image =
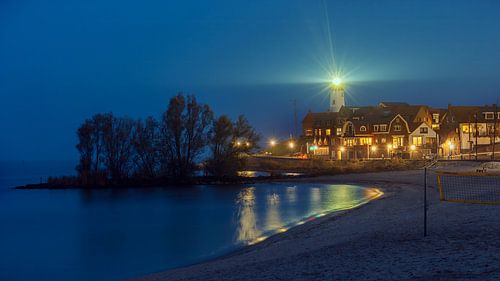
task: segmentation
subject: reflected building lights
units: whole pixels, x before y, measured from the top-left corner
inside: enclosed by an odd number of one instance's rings
[[[281,216],[279,210],[280,198],[278,194],[273,192],[273,193],[268,195],[267,198],[267,203],[266,222],[265,227],[266,231],[270,231],[281,228],[283,225],[281,218]]]
[[[290,186],[286,188],[286,197],[288,202],[291,203],[295,203],[297,199],[297,187],[295,186]]]
[[[238,210],[237,215],[239,219],[239,223],[237,231],[237,240],[244,243],[248,243],[255,240],[261,233],[257,226],[257,217],[255,211],[255,187],[251,187],[243,190],[238,194],[238,198],[237,202]]]

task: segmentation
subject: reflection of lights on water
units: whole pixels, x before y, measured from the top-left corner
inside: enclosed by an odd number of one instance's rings
[[[321,189],[318,187],[313,187],[310,192],[311,192],[310,196],[311,212],[311,213],[315,213],[321,210]]]
[[[363,189],[362,193],[364,197],[362,200],[354,200],[357,194],[357,190],[348,185],[336,186],[336,191],[333,189],[325,189],[328,193],[322,195],[320,188],[312,188],[310,197],[312,203],[316,202],[317,207],[321,203],[327,203],[327,207],[334,207],[327,209],[323,208],[316,214],[311,215],[293,224],[283,225],[279,209],[280,203],[280,196],[276,193],[268,194],[266,198],[267,206],[266,210],[265,231],[257,228],[257,219],[255,211],[255,188],[248,188],[240,192],[238,196],[239,216],[238,241],[251,245],[261,242],[270,237],[271,235],[288,231],[291,227],[300,225],[324,217],[334,211],[355,208],[369,201],[377,198],[383,195],[383,192],[375,188],[369,188]],[[287,187],[285,196],[289,196],[289,194],[295,194],[296,190],[294,187]],[[321,202],[321,197],[325,197],[329,201],[325,202]],[[343,200],[352,200],[349,202],[342,203]]]
[[[266,176],[270,176],[270,173],[261,171],[255,171],[246,170],[242,171],[238,171],[237,174],[238,176],[243,177],[253,178],[258,177]]]
[[[277,232],[278,233],[280,233],[285,232],[289,229],[285,227],[282,227],[278,229]]]
[[[283,225],[279,211],[279,207],[280,201],[279,195],[275,193],[274,193],[267,196],[267,206],[266,221],[266,225],[265,229],[268,230],[278,229],[279,228]]]
[[[254,207],[255,205],[255,187],[243,189],[238,195],[238,201],[237,199],[238,209],[239,225],[237,230],[238,236],[237,240],[243,242],[247,242],[253,240],[261,234],[257,227],[257,220]]]
[[[296,194],[297,187],[295,186],[290,186],[285,190],[287,191],[286,193],[287,201],[291,203],[295,203],[297,198],[297,192]]]
[[[248,242],[249,245],[252,245],[263,241],[269,237],[267,236],[261,236],[257,238]]]

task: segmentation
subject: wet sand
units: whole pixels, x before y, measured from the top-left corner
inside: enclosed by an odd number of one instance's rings
[[[385,193],[382,197],[355,209],[339,213],[335,213],[293,228],[286,232],[278,234],[258,244],[246,247],[231,254],[207,262],[133,279],[137,281],[182,280],[500,280],[500,205],[480,205],[440,202],[438,197],[437,180],[433,170],[469,171],[476,169],[475,163],[439,165],[428,172],[428,236],[423,238],[423,171],[419,170],[332,176],[297,180],[322,183],[346,183],[377,187]]]

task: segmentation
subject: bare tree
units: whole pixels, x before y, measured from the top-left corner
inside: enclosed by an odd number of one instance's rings
[[[195,161],[202,152],[207,143],[209,130],[213,115],[208,105],[198,104],[195,97],[191,95],[186,97],[182,94],[179,94],[171,99],[167,110],[163,115],[161,127],[162,137],[162,166],[164,174],[180,178],[184,178],[193,174],[195,166]]]
[[[234,124],[234,130],[233,134],[236,145],[241,152],[248,152],[253,149],[258,148],[258,143],[260,139],[260,136],[250,124],[244,115],[240,115]]]
[[[79,128],[77,132],[79,142],[76,147],[80,154],[80,160],[77,169],[80,178],[83,184],[86,185],[90,182],[92,175],[92,165],[94,153],[94,143],[92,140],[92,136],[94,133],[94,128],[92,120],[86,120]]]
[[[107,120],[103,127],[104,146],[105,150],[104,161],[106,167],[112,180],[119,181],[129,176],[131,171],[131,163],[133,150],[134,128],[134,123],[132,119],[128,118],[118,118],[111,115],[111,119]]]
[[[208,173],[216,177],[235,176],[240,166],[239,163],[238,151],[234,143],[234,131],[232,122],[228,116],[223,115],[214,121],[210,139],[210,143],[211,157],[207,160],[206,169]]]
[[[148,117],[145,121],[139,120],[136,122],[135,129],[135,137],[133,142],[135,151],[134,156],[134,160],[136,167],[136,176],[144,178],[155,178],[158,173],[159,149],[158,151],[159,131],[158,122],[152,117]]]

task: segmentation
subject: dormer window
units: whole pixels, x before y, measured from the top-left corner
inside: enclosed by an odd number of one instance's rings
[[[383,132],[387,131],[387,125],[385,124],[381,124],[380,127],[380,131]]]
[[[439,113],[433,113],[432,116],[433,122],[435,123],[439,123]]]
[[[488,120],[493,120],[494,118],[494,113],[492,112],[485,112],[484,115],[485,115],[485,119]]]
[[[379,125],[373,125],[373,130],[374,132],[378,132],[379,130]]]
[[[401,125],[395,125],[394,127],[394,131],[399,132],[401,131]]]
[[[366,132],[366,127],[365,126],[361,126],[360,129],[361,132]]]

